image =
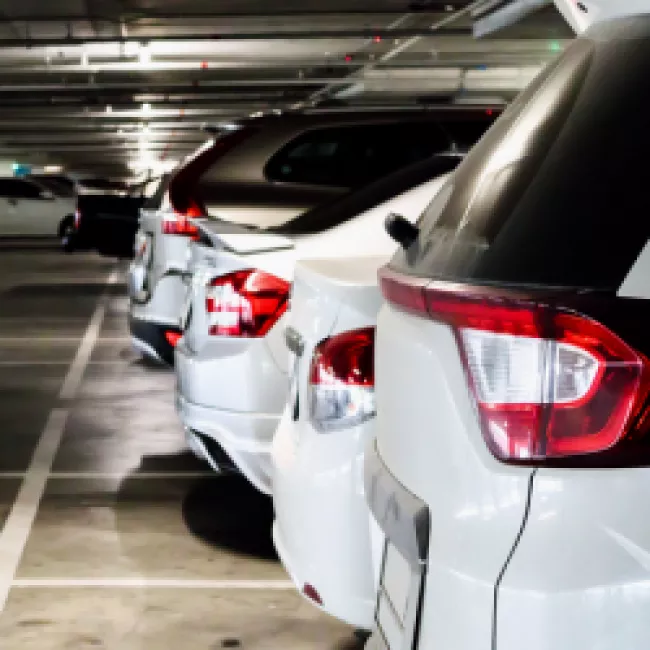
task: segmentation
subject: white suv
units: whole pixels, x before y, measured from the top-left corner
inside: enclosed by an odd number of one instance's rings
[[[411,231],[404,227],[396,236],[403,244],[381,276],[385,303],[378,317],[376,343],[377,440],[366,453],[366,494],[373,513],[387,536],[372,645],[398,650],[417,648],[424,650],[643,650],[650,644],[650,317],[650,225],[645,158],[650,147],[650,83],[650,16],[604,23],[580,38],[520,96],[458,168]]]

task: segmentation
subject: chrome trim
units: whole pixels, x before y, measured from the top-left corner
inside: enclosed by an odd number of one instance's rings
[[[302,335],[293,327],[287,327],[285,330],[285,341],[288,349],[298,357],[303,355],[305,347],[305,341]]]
[[[401,485],[384,464],[373,441],[367,448],[365,456],[364,479],[366,499],[375,518],[389,539],[407,561],[414,567],[426,564],[429,540],[430,516],[427,505]]]

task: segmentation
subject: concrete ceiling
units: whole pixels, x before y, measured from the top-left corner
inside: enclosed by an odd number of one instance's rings
[[[557,11],[544,0],[481,0],[477,2],[426,0],[106,0],[3,0],[0,6],[0,158],[35,164],[60,164],[71,170],[122,176],[130,169],[162,168],[190,153],[205,137],[200,125],[267,110],[335,102],[384,105],[470,101],[508,101],[539,69],[562,49],[573,34]]]

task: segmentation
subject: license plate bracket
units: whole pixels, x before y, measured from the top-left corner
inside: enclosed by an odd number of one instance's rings
[[[412,650],[417,632],[419,604],[424,578],[424,565],[413,566],[406,560],[388,538],[384,546],[381,576],[375,613],[375,622],[378,634],[382,637],[384,645],[390,650]]]

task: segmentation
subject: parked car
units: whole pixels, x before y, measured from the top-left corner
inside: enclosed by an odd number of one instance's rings
[[[146,235],[151,241],[153,260],[150,267],[160,273],[152,278],[138,259],[132,268],[135,290],[147,276],[147,288],[132,295],[130,322],[135,345],[153,356],[169,361],[174,355],[166,333],[178,334],[179,316],[186,290],[183,278],[187,270],[187,246],[198,231],[189,218],[210,218],[232,233],[234,226],[259,230],[275,230],[317,206],[324,205],[398,169],[436,154],[466,151],[494,121],[497,110],[484,107],[451,107],[432,110],[311,110],[245,119],[233,124],[222,125],[221,135],[209,141],[179,167],[173,176],[159,215],[154,219],[143,219],[137,239],[140,243]]]
[[[365,447],[374,436],[375,405],[374,392],[374,328],[381,299],[376,272],[387,257],[362,258],[310,260],[297,262],[285,335],[289,351],[290,385],[288,401],[273,439],[271,480],[275,518],[272,537],[280,559],[300,592],[318,607],[358,629],[371,630],[376,593],[375,576],[379,568],[378,554],[371,551],[382,546],[381,532],[371,545],[370,517],[363,489],[363,462]]]
[[[133,257],[136,234],[139,228],[139,217],[142,209],[157,210],[161,205],[168,182],[168,176],[162,176],[148,181],[132,189],[129,194],[123,195],[112,193],[80,193],[77,198],[77,203],[73,221],[73,227],[69,237],[61,242],[66,250],[94,250],[104,254],[122,257]]]
[[[28,174],[27,179],[32,180],[41,185],[49,189],[58,196],[74,197],[76,193],[76,182],[64,174],[44,173],[39,174]]]
[[[379,313],[376,336],[377,441],[366,452],[366,496],[387,538],[372,647],[471,650],[614,650],[647,647],[650,636],[649,525],[650,455],[650,220],[647,216],[647,177],[643,156],[650,146],[647,112],[650,91],[650,15],[596,25],[547,68],[512,105],[448,180],[415,227],[382,274],[381,285],[386,302]]]
[[[359,254],[361,244],[366,255],[388,255],[395,247],[380,225],[390,211],[401,211],[415,220],[442,182],[439,172],[455,167],[459,158],[445,158],[425,163],[430,180],[400,194],[395,195],[394,187],[412,182],[408,173],[363,189],[361,198],[350,195],[331,208],[333,212],[318,210],[319,219],[313,222],[304,215],[304,227],[314,229],[319,222],[321,230],[298,235],[300,224],[289,225],[285,234],[259,231],[225,234],[217,223],[206,222],[199,227],[211,245],[193,244],[192,282],[184,317],[184,334],[176,349],[177,409],[184,425],[192,448],[199,451],[217,471],[224,462],[235,465],[261,492],[270,493],[270,445],[287,398],[289,365],[289,355],[284,342],[286,312],[296,258],[328,258],[339,260]],[[357,212],[360,205],[366,205],[366,211]],[[392,198],[385,201],[387,191]]]
[[[10,177],[0,178],[0,236],[51,237],[59,236],[66,221],[74,212],[74,198],[68,196],[55,194],[52,190],[30,179]]]

